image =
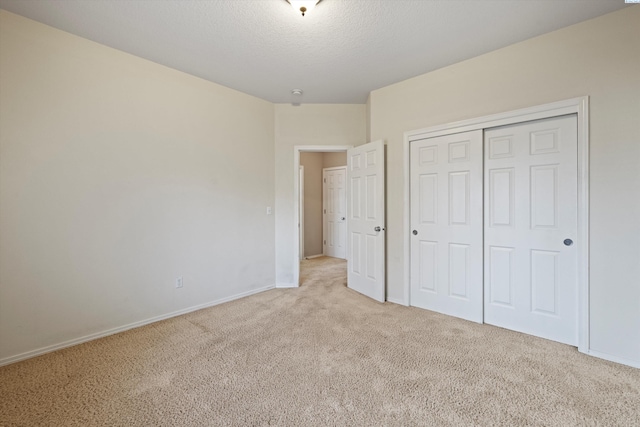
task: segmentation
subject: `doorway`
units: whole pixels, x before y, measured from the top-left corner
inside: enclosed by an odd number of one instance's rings
[[[300,259],[311,259],[325,255],[346,260],[346,151],[341,152],[300,152],[300,167],[303,174],[300,181],[300,201],[299,205],[300,217],[300,241],[303,248]]]
[[[348,287],[380,302],[384,302],[386,289],[385,274],[386,255],[385,250],[385,155],[384,142],[380,140],[354,147],[350,146],[294,146],[294,209],[295,215],[294,232],[293,287],[300,286],[300,214],[299,204],[301,199],[299,185],[300,162],[302,153],[327,153],[346,152],[347,158],[346,179],[345,177],[347,199],[346,216],[347,237],[346,242],[347,274],[347,283]],[[305,195],[305,200],[309,198]]]
[[[296,176],[294,192],[295,228],[294,269],[293,273],[295,286],[300,286],[300,265],[302,260],[319,258],[324,256],[323,219],[323,169],[342,166],[346,167],[347,150],[353,146],[328,146],[294,146],[294,165]]]

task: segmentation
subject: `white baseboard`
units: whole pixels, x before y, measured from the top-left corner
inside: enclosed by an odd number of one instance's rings
[[[326,255],[323,254],[316,254],[318,255],[306,256],[305,259],[312,259],[322,257]]]
[[[231,301],[269,290],[275,288],[274,284],[265,287],[244,292],[234,295],[191,307],[132,323],[126,325],[87,335],[60,343],[43,347],[16,355],[0,359],[0,366],[6,365],[76,345],[122,332],[156,322],[185,314]]]
[[[275,287],[279,289],[282,288],[298,288],[299,286],[293,283],[277,283]]]
[[[629,366],[640,369],[640,361],[620,357],[592,350],[588,350],[585,354],[613,362]]]

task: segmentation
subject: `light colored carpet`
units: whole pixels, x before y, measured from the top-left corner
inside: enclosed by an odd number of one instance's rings
[[[422,310],[371,301],[345,287],[345,262],[329,258],[304,261],[302,288],[270,291],[0,368],[0,426],[19,426],[255,426],[274,425],[299,426],[388,425],[455,426],[523,425],[567,426],[577,425],[640,426],[640,370],[581,355],[575,348],[486,325],[480,325]]]

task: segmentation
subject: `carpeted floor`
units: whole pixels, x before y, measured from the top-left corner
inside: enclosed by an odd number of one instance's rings
[[[640,426],[640,370],[579,354],[575,348],[486,325],[480,325],[423,310],[375,302],[345,288],[345,262],[329,258],[304,261],[301,288],[273,290],[0,368],[0,426],[278,426],[414,426],[528,426]]]

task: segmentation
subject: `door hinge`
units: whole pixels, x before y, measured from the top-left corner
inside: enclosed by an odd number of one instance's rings
[[[324,239],[323,244],[326,245],[326,240],[325,241]]]
[[[325,179],[324,177],[323,182],[326,183],[326,178]]]
[[[324,208],[323,213],[326,214],[326,209],[325,210]]]

